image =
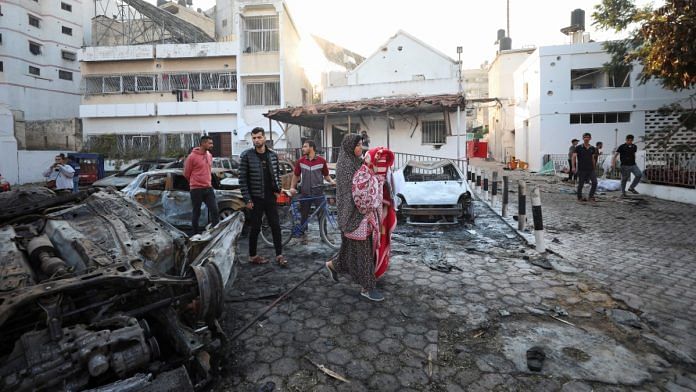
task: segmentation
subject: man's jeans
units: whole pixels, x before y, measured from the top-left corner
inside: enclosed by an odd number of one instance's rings
[[[625,193],[625,189],[626,185],[630,178],[630,175],[633,174],[634,178],[629,188],[630,189],[635,189],[642,177],[642,173],[637,165],[623,165],[620,167],[621,173],[621,187],[622,193]]]
[[[589,196],[590,198],[594,197],[596,191],[597,185],[597,179],[595,170],[581,170],[577,172],[578,178],[577,193],[577,197],[579,200],[582,199],[582,190],[586,180],[590,180],[591,186]]]
[[[201,203],[205,203],[208,210],[208,222],[215,226],[219,221],[219,214],[214,192],[213,188],[204,188],[200,189],[191,189],[190,194],[192,205],[192,228],[195,235],[199,230],[199,222],[201,210]]]
[[[253,198],[253,207],[250,218],[251,226],[249,236],[249,257],[257,256],[257,241],[262,228],[262,218],[265,213],[271,230],[276,256],[282,255],[282,243],[281,230],[275,197],[268,200],[257,198]]]

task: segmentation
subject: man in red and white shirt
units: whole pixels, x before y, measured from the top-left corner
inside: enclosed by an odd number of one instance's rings
[[[300,194],[300,198],[313,197],[317,199],[300,202],[302,222],[306,221],[309,215],[312,204],[318,207],[323,200],[319,198],[323,193],[324,179],[332,184],[335,184],[334,180],[329,176],[329,170],[326,160],[316,154],[316,145],[313,140],[308,140],[303,143],[302,149],[303,155],[297,162],[294,169],[290,190],[294,194]],[[300,190],[298,191],[297,186],[301,178]]]

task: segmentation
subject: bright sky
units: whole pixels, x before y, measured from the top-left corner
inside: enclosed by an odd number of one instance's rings
[[[462,62],[465,69],[477,68],[485,61],[491,62],[495,56],[496,31],[500,28],[506,29],[506,0],[486,0],[478,2],[463,0],[433,0],[423,1],[397,0],[285,0],[292,16],[302,35],[315,34],[364,56],[368,57],[400,29],[404,30],[453,58],[457,59],[456,46],[463,46]],[[571,11],[577,7],[586,11],[586,27],[595,41],[619,38],[614,32],[597,32],[592,26],[592,14],[594,6],[601,0],[558,0],[552,1],[510,0],[510,26],[513,49],[525,47],[563,44],[569,41],[559,30],[569,25]],[[210,8],[215,4],[215,0],[193,0],[193,7]],[[649,0],[637,0],[638,5],[648,4]]]

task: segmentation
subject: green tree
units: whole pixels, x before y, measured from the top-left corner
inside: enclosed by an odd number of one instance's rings
[[[653,6],[637,7],[634,0],[603,0],[595,8],[593,15],[595,26],[601,29],[619,32],[628,31],[628,37],[622,40],[605,42],[604,47],[611,55],[611,61],[605,64],[605,68],[608,72],[621,68],[632,69],[634,64],[639,64],[641,68],[637,78],[642,84],[650,80],[656,80],[666,89],[678,91],[696,87],[696,0],[666,0],[661,7],[655,8]],[[661,149],[684,150],[693,150],[696,146],[688,145],[672,145],[671,140],[681,129],[696,129],[696,92],[681,102],[676,102],[659,109],[662,116],[672,116],[678,119],[678,123],[666,127],[659,133],[655,133],[653,138],[645,140],[646,145]]]
[[[634,0],[603,0],[595,8],[593,15],[594,25],[601,29],[619,32],[628,30],[629,34],[626,39],[604,43],[605,47],[613,57],[608,66],[631,66],[635,63],[641,64],[639,79],[642,83],[655,78],[665,88],[672,90],[681,90],[690,88],[696,85],[696,25],[696,0],[667,0],[663,6],[653,9],[652,6],[637,7]]]

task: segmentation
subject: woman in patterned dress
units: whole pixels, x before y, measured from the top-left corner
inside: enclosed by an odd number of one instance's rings
[[[361,295],[373,301],[382,301],[385,297],[376,289],[375,262],[371,235],[363,240],[350,238],[346,236],[356,232],[364,222],[366,215],[360,212],[354,201],[353,188],[353,180],[355,173],[362,167],[362,139],[360,135],[350,134],[345,136],[342,142],[336,167],[336,189],[338,222],[342,235],[341,247],[337,255],[325,264],[333,281],[338,281],[338,273],[350,275],[353,281],[362,286]]]

